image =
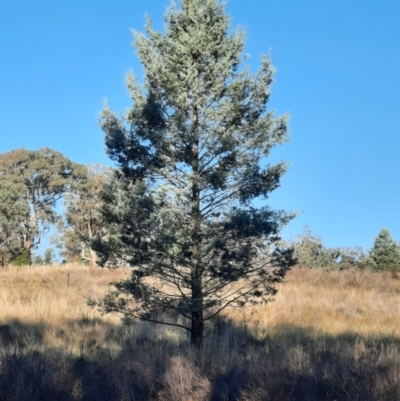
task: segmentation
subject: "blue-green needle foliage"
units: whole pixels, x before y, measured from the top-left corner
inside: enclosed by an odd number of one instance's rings
[[[179,8],[173,5],[167,13],[164,35],[152,29],[151,20],[147,21],[146,34],[134,33],[135,47],[145,72],[144,84],[140,85],[132,73],[127,76],[127,85],[133,104],[124,117],[118,119],[107,106],[103,109],[101,125],[104,132],[108,154],[118,164],[119,174],[104,190],[104,214],[110,225],[110,240],[96,244],[105,258],[121,257],[134,267],[131,278],[115,284],[116,290],[101,303],[106,312],[115,311],[123,312],[127,320],[136,318],[181,326],[190,331],[193,345],[201,346],[204,324],[227,306],[239,306],[268,300],[276,293],[275,284],[281,281],[292,262],[291,251],[279,248],[279,230],[294,216],[281,211],[273,211],[266,207],[255,208],[253,200],[268,197],[269,193],[278,187],[280,178],[287,168],[285,164],[269,165],[267,159],[272,148],[288,140],[287,115],[276,117],[267,108],[274,71],[268,56],[262,56],[259,71],[253,75],[242,65],[243,60],[244,34],[240,31],[229,32],[229,18],[224,12],[224,7],[215,0],[182,0]],[[158,312],[169,309],[178,310],[186,319],[187,324],[168,321]]]
[[[378,235],[374,242],[374,244],[370,251],[370,257],[372,260],[372,266],[375,270],[382,271],[387,270],[400,272],[400,250],[399,246],[393,239],[388,229],[383,228]]]

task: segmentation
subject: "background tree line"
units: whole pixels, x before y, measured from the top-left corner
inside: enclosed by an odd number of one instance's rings
[[[59,250],[61,258],[71,262],[79,262],[84,260],[96,265],[96,256],[90,246],[90,241],[94,235],[105,233],[100,214],[100,193],[107,174],[107,169],[99,166],[85,166],[73,162],[61,153],[48,148],[43,148],[36,151],[20,149],[0,154],[0,266],[11,264],[21,265],[35,263],[50,264],[54,257],[54,251],[48,248],[43,257],[39,254],[34,258],[33,251],[38,248],[53,226],[58,232],[51,240]]]
[[[328,270],[341,270],[350,268],[371,269],[378,271],[391,271],[400,272],[400,244],[395,241],[391,236],[389,230],[383,228],[379,233],[375,240],[373,246],[366,254],[361,247],[350,248],[350,247],[331,248],[325,247],[321,238],[306,227],[301,235],[298,236],[296,240],[288,242],[288,245],[293,247],[297,265],[302,267],[313,268],[318,268]]]
[[[110,226],[113,233],[118,232],[118,225],[105,221],[104,214],[110,214],[109,198],[117,193],[121,194],[120,181],[115,174],[116,170],[99,165],[78,165],[59,152],[46,148],[35,151],[20,149],[0,154],[0,266],[11,264],[51,264],[55,258],[55,251],[49,247],[42,255],[34,256],[34,252],[49,232],[52,225],[56,228],[57,233],[52,235],[52,242],[62,260],[74,263],[84,263],[94,265],[101,263],[100,255],[94,250],[92,244],[109,238]],[[382,229],[375,240],[373,247],[366,254],[361,247],[327,248],[321,238],[305,226],[303,233],[294,240],[286,241],[285,245],[293,248],[297,266],[330,270],[341,270],[350,268],[371,269],[379,271],[400,271],[400,246],[391,236],[387,229]],[[103,260],[116,258],[116,253],[112,253],[111,244],[102,254]]]

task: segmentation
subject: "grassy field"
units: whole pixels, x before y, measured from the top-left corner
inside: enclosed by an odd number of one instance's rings
[[[284,400],[382,400],[393,401],[400,400],[400,275],[359,271],[326,272],[317,270],[293,269],[280,287],[275,302],[243,310],[230,310],[207,327],[204,354],[199,357],[192,354],[186,333],[180,330],[141,323],[123,327],[117,315],[100,316],[96,310],[85,305],[87,296],[97,298],[106,293],[108,283],[127,276],[129,270],[110,270],[66,265],[68,266],[10,268],[0,271],[0,401],[98,400],[117,401],[139,400],[180,401],[220,400],[251,401]]]

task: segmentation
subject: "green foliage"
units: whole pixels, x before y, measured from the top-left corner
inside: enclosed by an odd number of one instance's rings
[[[33,258],[33,264],[37,266],[40,266],[44,264],[44,262],[43,258],[39,255],[38,255]]]
[[[64,199],[64,224],[58,226],[62,234],[58,242],[61,249],[61,256],[68,261],[73,262],[85,262],[95,266],[98,258],[95,252],[91,247],[91,241],[97,236],[103,237],[107,235],[107,230],[104,224],[101,213],[102,202],[101,193],[104,184],[110,174],[110,169],[97,165],[93,165],[85,166],[86,170],[86,176],[85,180],[81,180],[76,187],[74,192],[69,192]]]
[[[29,250],[39,243],[44,235],[48,232],[51,224],[55,224],[59,219],[55,209],[56,203],[80,181],[85,178],[85,173],[81,166],[71,161],[60,153],[48,148],[43,148],[36,151],[32,151],[24,149],[19,149],[6,153],[0,154],[0,177],[2,185],[12,186],[18,189],[18,200],[24,203],[24,211],[15,212],[12,217],[7,217],[8,221],[12,222],[13,230],[17,232],[23,230],[23,234],[18,236],[21,240],[22,247]],[[26,216],[26,205],[28,205],[28,216]]]
[[[21,184],[6,180],[0,174],[0,266],[5,266],[9,264],[11,260],[18,256],[22,252],[24,240],[26,236],[25,222],[29,221],[29,205]]]
[[[371,263],[368,255],[366,255],[361,247],[351,248],[343,247],[338,249],[339,255],[340,255],[338,264],[340,270],[348,268],[356,268],[363,269],[370,268]]]
[[[368,267],[368,260],[361,247],[351,248],[326,248],[323,243],[321,237],[313,233],[306,227],[302,235],[299,235],[298,240],[291,244],[293,247],[297,265],[303,267],[331,270],[341,270],[354,267],[362,269]]]
[[[56,246],[59,250],[60,255],[65,262],[72,263],[81,263],[82,261],[81,252],[82,254],[82,241],[79,236],[73,228],[66,226],[63,222],[58,225],[58,233],[51,236],[51,243]]]
[[[275,284],[280,282],[293,262],[291,250],[279,247],[279,230],[294,216],[281,211],[274,211],[266,206],[255,208],[253,200],[264,199],[279,186],[280,178],[287,168],[283,162],[273,165],[267,163],[271,148],[288,140],[287,116],[276,117],[267,108],[274,70],[268,56],[262,56],[260,70],[252,76],[247,68],[238,68],[243,61],[244,34],[238,31],[229,32],[229,18],[224,13],[224,7],[215,0],[182,0],[180,10],[173,5],[166,15],[165,34],[154,31],[149,21],[146,27],[147,35],[135,33],[135,48],[145,71],[145,83],[141,87],[132,74],[127,77],[127,85],[134,105],[124,118],[118,119],[107,106],[103,110],[101,126],[104,131],[109,156],[119,165],[119,171],[105,189],[103,215],[111,230],[106,241],[99,239],[93,245],[103,256],[103,260],[125,260],[135,267],[130,278],[115,284],[116,290],[108,295],[101,304],[104,311],[122,311],[126,320],[141,319],[170,325],[166,315],[158,315],[159,310],[179,312],[184,318],[183,323],[175,324],[191,332],[191,344],[202,346],[204,323],[229,306],[242,306],[269,301],[276,292]]]
[[[44,254],[44,258],[43,263],[45,265],[49,265],[53,264],[54,252],[55,251],[51,248],[47,248]]]
[[[299,266],[311,268],[321,268],[329,270],[337,268],[339,254],[337,250],[333,249],[328,249],[324,246],[320,237],[314,234],[306,227],[303,234],[299,236],[298,241],[293,244],[295,257]]]
[[[312,268],[319,268],[327,270],[341,270],[349,268],[364,268],[368,267],[368,260],[361,247],[351,248],[326,248],[324,245],[321,237],[313,233],[306,226],[302,235],[299,235],[298,240],[292,243],[294,250],[294,255],[298,266]]]
[[[16,257],[12,260],[12,264],[16,266],[20,266],[31,265],[31,253],[29,249],[23,249],[21,253]]]
[[[383,228],[380,232],[375,240],[374,244],[370,251],[370,257],[373,263],[372,267],[376,270],[381,271],[391,271],[400,272],[400,250],[399,246],[392,238],[390,233],[387,229]]]

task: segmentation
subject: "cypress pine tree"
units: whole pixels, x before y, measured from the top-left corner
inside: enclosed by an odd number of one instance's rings
[[[134,33],[135,47],[145,72],[144,86],[140,85],[131,73],[127,78],[127,84],[134,106],[119,120],[106,105],[103,111],[101,125],[104,132],[108,154],[119,166],[119,175],[104,190],[104,217],[110,229],[108,242],[98,240],[94,247],[105,258],[123,258],[134,267],[130,278],[115,284],[116,289],[100,303],[106,312],[116,311],[124,313],[126,320],[139,319],[182,327],[191,333],[191,343],[200,349],[203,339],[204,324],[228,306],[241,306],[269,301],[276,292],[275,284],[280,282],[292,264],[292,250],[279,248],[279,231],[293,216],[282,211],[274,211],[266,206],[256,207],[253,200],[264,199],[279,186],[280,178],[287,168],[283,162],[271,166],[267,161],[271,148],[288,140],[287,115],[276,117],[267,108],[274,70],[268,56],[262,56],[259,71],[252,76],[247,68],[239,68],[243,60],[244,35],[239,30],[229,34],[229,18],[217,0],[181,0],[181,7],[171,6],[165,17],[166,26],[164,35],[155,31],[148,19],[145,34]],[[184,318],[183,322],[168,320],[168,315],[159,311],[177,310]]]
[[[400,250],[399,246],[392,238],[390,233],[388,229],[383,228],[378,235],[370,252],[370,256],[373,261],[373,265],[376,270],[382,271],[386,270],[393,271],[400,271]]]

